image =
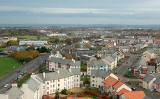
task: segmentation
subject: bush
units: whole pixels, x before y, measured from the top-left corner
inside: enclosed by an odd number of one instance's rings
[[[55,99],[60,99],[59,92],[56,92]]]
[[[65,89],[61,91],[61,94],[67,95],[67,90]]]
[[[136,78],[136,76],[132,73],[131,72],[127,72],[127,74],[126,72],[124,76],[128,78]]]

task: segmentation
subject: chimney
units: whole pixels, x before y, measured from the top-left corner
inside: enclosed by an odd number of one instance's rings
[[[58,75],[60,72],[58,69],[57,71]]]
[[[43,72],[43,76],[45,79],[45,72]]]

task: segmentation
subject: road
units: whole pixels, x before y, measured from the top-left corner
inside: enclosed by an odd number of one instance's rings
[[[22,72],[26,71],[30,71],[35,69],[39,67],[40,65],[44,63],[47,58],[48,58],[49,54],[41,54],[40,56],[29,62],[21,66],[15,70],[9,73],[1,78],[0,79],[0,93],[3,93],[9,89],[2,87],[6,84],[7,84],[11,83],[14,79],[16,79],[20,73],[18,71]]]
[[[122,76],[128,71],[128,67],[129,68],[134,64],[138,57],[138,55],[130,54],[130,56],[126,62],[120,66],[121,67],[117,69],[117,74]]]

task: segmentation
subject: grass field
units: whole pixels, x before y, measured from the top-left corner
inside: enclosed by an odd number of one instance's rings
[[[0,57],[0,77],[1,77],[10,72],[18,67],[22,65],[22,64],[15,59],[11,57]]]

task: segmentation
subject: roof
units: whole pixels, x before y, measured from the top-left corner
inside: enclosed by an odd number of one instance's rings
[[[106,66],[105,62],[102,60],[95,60],[93,61],[89,61],[87,64],[87,66],[91,67],[92,66]]]
[[[8,99],[20,99],[20,98],[24,93],[24,92],[15,86],[12,87],[12,88],[5,93],[6,94],[8,95]]]
[[[68,64],[75,66],[80,66],[80,61],[75,61],[75,62],[69,59],[65,59],[56,57],[51,57],[50,61],[51,59],[51,62],[55,62],[60,63],[65,65]]]
[[[104,70],[91,70],[91,76],[92,76],[98,77],[105,78],[109,76],[111,72],[108,72]]]
[[[120,81],[118,81],[113,87],[117,89],[124,84]]]
[[[67,97],[67,99],[91,99],[93,98],[87,97]]]
[[[116,94],[120,96],[122,94],[127,93],[125,92],[130,92],[130,91],[124,88],[122,89]]]
[[[71,73],[72,71],[73,75],[80,75],[81,73],[80,74],[80,69],[75,68],[71,68]]]
[[[133,92],[128,92],[124,93],[124,95],[126,98],[127,99],[144,99],[146,95],[145,95],[144,91],[131,91]]]
[[[111,86],[115,85],[118,81],[118,80],[110,76],[104,81],[105,84]]]
[[[150,74],[149,74],[145,76],[143,80],[144,81],[149,82],[155,78],[154,75]]]
[[[72,69],[71,71],[73,71],[71,72],[69,70],[66,70],[66,69],[59,69],[59,70],[57,70],[57,72],[49,72],[49,73],[45,73],[45,79],[43,75],[43,73],[39,74],[37,76],[39,76],[43,81],[58,80],[58,79],[66,78],[72,76],[72,75],[78,75],[80,70]],[[73,72],[73,73],[72,73]]]
[[[32,78],[30,79],[25,83],[29,85],[28,86],[31,90],[35,92],[35,91],[39,89],[40,84]]]

